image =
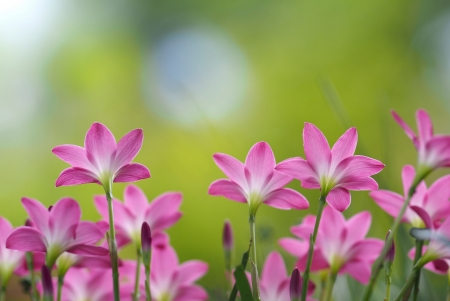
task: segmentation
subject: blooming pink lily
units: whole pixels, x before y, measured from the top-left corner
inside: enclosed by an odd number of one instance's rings
[[[405,123],[395,111],[391,111],[396,122],[402,127],[406,134],[412,141],[419,154],[418,161],[418,168],[420,173],[425,175],[434,169],[440,167],[450,167],[450,135],[434,135],[432,122],[428,114],[425,110],[421,109],[416,112],[416,117],[418,132],[417,136],[412,129]]]
[[[0,217],[0,277],[1,281],[0,286],[5,287],[14,271],[20,271],[24,262],[25,262],[24,257],[25,254],[22,252],[11,250],[6,248],[6,242],[7,238],[13,230],[13,228],[9,221],[2,217]]]
[[[260,204],[264,203],[275,208],[287,210],[290,209],[307,209],[309,204],[305,197],[296,191],[283,187],[293,179],[292,177],[275,170],[276,162],[272,151],[269,145],[265,142],[258,142],[250,150],[244,163],[228,155],[219,153],[214,154],[213,159],[218,166],[225,174],[230,179],[221,179],[217,180],[210,185],[208,192],[210,195],[223,196],[235,201],[249,204],[251,213],[255,214]]]
[[[202,261],[194,260],[188,261],[180,265],[179,264],[177,255],[174,249],[169,245],[154,248],[152,251],[151,266],[151,274],[150,285],[152,297],[154,301],[200,301],[209,299],[205,289],[193,283],[198,279],[202,277],[207,271],[208,265]]]
[[[14,250],[46,253],[47,265],[52,266],[61,253],[66,252],[82,255],[95,256],[104,256],[109,253],[107,249],[93,245],[103,238],[103,234],[94,222],[80,221],[81,215],[81,211],[77,202],[70,198],[64,198],[58,201],[52,208],[50,212],[46,207],[36,200],[28,198],[23,198],[22,202],[34,225],[34,227],[23,226],[18,228],[11,233],[6,241],[6,247]]]
[[[437,180],[427,189],[426,183],[423,180],[418,186],[415,193],[411,198],[409,206],[406,210],[404,215],[402,221],[410,224],[414,227],[422,228],[429,221],[436,227],[440,224],[442,219],[450,215],[450,176],[447,175]],[[398,215],[407,197],[409,189],[416,175],[414,167],[407,165],[402,169],[402,177],[404,192],[404,197],[398,194],[387,190],[379,190],[373,191],[369,194],[379,206],[389,214],[394,217]]]
[[[56,186],[66,186],[90,183],[96,183],[104,185],[109,189],[109,185],[113,182],[133,182],[150,177],[150,172],[144,165],[131,162],[138,153],[142,145],[143,139],[143,133],[141,129],[137,129],[133,130],[124,136],[117,144],[113,135],[106,126],[100,123],[94,123],[90,128],[86,135],[84,148],[74,145],[62,145],[55,147],[52,151],[57,157],[73,166],[62,171],[56,182]]]
[[[123,246],[131,241],[140,246],[141,242],[141,228],[144,221],[148,223],[152,232],[152,237],[156,244],[159,240],[160,233],[174,224],[181,218],[182,214],[179,210],[182,200],[182,194],[177,192],[167,192],[162,194],[157,197],[150,203],[141,189],[134,185],[129,185],[125,188],[124,195],[124,204],[116,199],[113,200],[116,235],[119,246]],[[108,204],[105,196],[99,195],[94,197],[94,202],[98,211],[102,216],[105,223],[108,223]]]
[[[320,130],[311,123],[305,123],[303,134],[303,138],[306,160],[300,157],[292,158],[285,160],[277,165],[276,170],[300,180],[302,187],[310,189],[320,188],[323,196],[326,196],[326,201],[334,208],[340,211],[347,209],[351,202],[351,198],[349,190],[374,190],[378,188],[378,184],[371,176],[378,173],[384,168],[384,164],[377,160],[364,156],[354,155],[358,138],[356,128],[351,128],[344,133],[337,141],[331,150],[327,140]]]
[[[365,211],[355,215],[347,221],[340,212],[329,207],[325,207],[323,213],[323,218],[319,228],[318,233],[311,270],[318,270],[329,268],[332,272],[342,274],[347,273],[361,283],[368,283],[371,272],[371,265],[375,260],[379,254],[384,244],[383,240],[372,238],[365,238],[371,224],[371,216],[369,212]],[[300,270],[304,269],[306,263],[308,246],[307,243],[309,239],[310,231],[313,227],[314,218],[310,215],[305,221],[305,225],[302,224],[291,228],[291,232],[300,238],[300,241],[289,238],[280,239],[280,245],[290,253],[299,258],[298,266]]]

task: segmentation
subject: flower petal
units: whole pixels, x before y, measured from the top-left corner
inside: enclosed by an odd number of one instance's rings
[[[275,208],[287,210],[291,209],[295,209],[300,210],[309,208],[309,204],[307,200],[303,195],[296,191],[288,188],[283,188],[278,190],[277,190],[270,193],[266,196],[264,202],[265,204]]]
[[[352,244],[364,239],[369,231],[372,220],[371,215],[368,211],[363,211],[353,216],[347,220],[346,226],[348,233],[347,239],[347,243]]]
[[[70,186],[82,184],[93,183],[100,183],[95,176],[91,171],[76,167],[68,168],[63,170],[56,181],[56,187],[63,186]]]
[[[263,190],[264,192],[263,191],[264,194],[284,187],[287,184],[293,180],[293,177],[290,176],[286,174],[280,172],[276,170],[273,170],[272,174],[270,179]]]
[[[77,167],[90,170],[90,169],[94,168],[87,158],[85,149],[79,146],[66,144],[67,145],[59,145],[52,149],[52,152],[60,159],[74,167]]]
[[[154,248],[152,251],[151,264],[151,275],[152,285],[156,288],[160,287],[165,288],[169,287],[172,280],[172,276],[177,269],[178,263],[178,258],[174,250],[170,245],[165,245],[167,246]]]
[[[98,172],[101,172],[110,169],[112,161],[114,159],[116,151],[116,142],[114,136],[108,128],[102,124],[96,122],[91,126],[86,135],[85,140],[85,148],[87,157],[90,163],[96,167]]]
[[[285,265],[283,259],[279,253],[274,251],[268,255],[264,264],[261,276],[261,286],[264,286],[266,290],[272,296],[276,296],[278,287],[287,277],[287,273]]]
[[[208,295],[206,291],[201,287],[197,285],[191,285],[189,286],[183,287],[179,289],[176,296],[173,300],[174,301],[201,301],[206,300],[208,299]]]
[[[403,192],[405,197],[407,196],[409,192],[409,188],[411,187],[413,180],[414,182],[414,178],[416,175],[416,171],[413,166],[409,165],[405,165],[402,169],[402,174]]]
[[[340,187],[334,187],[328,194],[326,198],[327,203],[332,207],[337,210],[341,212],[347,209],[349,206],[351,202],[351,197],[350,193],[347,189]]]
[[[331,171],[344,159],[348,157],[353,156],[356,148],[358,137],[357,133],[356,128],[352,127],[345,132],[336,142],[331,150]]]
[[[145,215],[145,219],[151,227],[152,233],[162,231],[177,222],[182,215],[179,211],[182,201],[182,194],[177,192],[167,192],[158,196],[151,202],[146,211]]]
[[[430,216],[429,215],[423,208],[416,206],[410,206],[410,207],[422,220],[425,224],[425,227],[431,229],[433,228],[433,223]]]
[[[236,183],[244,189],[248,189],[248,186],[244,170],[245,165],[241,162],[233,157],[226,154],[217,153],[213,155],[213,159],[216,164],[229,179]]]
[[[23,197],[21,201],[26,211],[30,217],[35,227],[43,233],[41,234],[49,234],[49,225],[48,227],[49,215],[50,215],[47,208],[43,204],[36,200],[31,198]]]
[[[135,163],[131,163],[126,165],[125,165],[119,169],[116,173],[114,178],[114,182],[133,182],[148,178],[151,176],[149,171],[148,168],[141,164]]]
[[[208,269],[208,265],[204,262],[197,260],[193,260],[182,263],[178,268],[178,271],[176,275],[176,279],[174,281],[181,286],[185,285],[189,285],[205,275]]]
[[[328,142],[322,132],[314,125],[310,123],[305,123],[303,134],[304,149],[306,158],[309,164],[319,177],[327,173],[331,163],[331,153],[330,148]]]
[[[237,184],[227,179],[220,179],[215,181],[209,186],[208,190],[208,194],[215,196],[223,196],[229,199],[239,202],[246,203],[247,201],[245,196],[242,191],[241,187]]]
[[[365,178],[375,174],[379,172],[383,169],[385,165],[381,162],[377,160],[368,157],[362,156],[357,155],[357,156],[348,157],[340,162],[336,168],[333,174],[333,179],[338,183],[354,182],[358,179]]]
[[[271,175],[276,165],[276,164],[273,152],[268,143],[264,142],[259,142],[253,145],[248,154],[245,161],[245,165],[252,175],[252,179],[258,183],[263,184],[267,178],[267,177]]]
[[[80,221],[78,224],[76,231],[75,240],[76,244],[94,244],[96,243],[104,237],[103,233],[95,223],[86,221]]]
[[[118,143],[114,165],[116,170],[124,165],[129,163],[135,158],[142,146],[143,140],[143,133],[142,129],[135,129],[126,134]]]
[[[303,241],[293,238],[281,238],[278,242],[281,247],[285,250],[292,255],[296,257],[301,257],[306,255],[308,251],[309,247],[309,242],[307,241]]]
[[[142,190],[138,187],[134,185],[129,185],[125,188],[124,195],[124,203],[127,208],[129,208],[132,213],[136,216],[143,216],[145,213],[145,208],[149,206],[148,200],[146,196]]]
[[[348,178],[347,180],[352,182],[342,182],[338,185],[348,190],[370,190],[368,191],[377,190],[378,188],[378,183],[373,179],[369,177],[365,177],[367,178],[356,178],[358,179]]]
[[[416,148],[419,148],[419,144],[418,139],[415,133],[414,132],[403,120],[396,112],[392,110],[391,112],[395,121],[400,125],[406,134],[413,142]]]
[[[405,198],[397,193],[387,190],[377,190],[369,192],[369,195],[375,202],[379,206],[391,216],[395,217],[399,214],[404,202],[405,202]],[[407,208],[405,214],[403,215],[402,222],[408,222],[410,223],[413,219],[415,215],[413,211],[409,208]]]
[[[360,282],[366,285],[369,281],[371,273],[371,263],[368,261],[355,261],[353,262],[347,262],[341,269],[339,273],[340,274],[347,273],[355,279]]]
[[[291,233],[300,238],[301,238],[306,241],[309,241],[311,233],[312,234],[313,233],[316,220],[316,217],[313,215],[308,215],[303,218],[302,223],[296,226],[292,226],[290,229]]]
[[[83,244],[76,244],[78,245],[73,245],[65,251],[73,254],[91,256],[105,256],[109,254],[109,250],[103,247]]]
[[[6,241],[6,248],[15,250],[22,251],[38,252],[45,253],[47,249],[44,237],[40,231],[34,228],[23,226],[14,230],[9,236]]]
[[[68,241],[75,238],[76,230],[81,217],[81,211],[78,203],[74,199],[68,198],[63,198],[56,203],[50,213],[49,221],[49,225],[51,233],[51,239],[52,243],[64,244]]]
[[[450,215],[450,201],[449,203],[450,195],[450,175],[448,175],[440,178],[431,185],[428,191],[428,196],[426,204],[425,203],[426,210],[430,215],[433,221],[442,219]]]
[[[10,222],[6,219],[0,216],[0,247],[4,246],[7,238],[11,232],[12,232],[13,228]]]
[[[379,255],[384,245],[384,241],[379,239],[373,238],[366,238],[368,239],[361,240],[353,245],[348,255],[350,261],[374,261]]]
[[[448,151],[450,148],[450,136],[439,135],[435,135],[431,138],[430,138],[425,147],[425,152],[420,157],[420,162],[433,168],[442,167],[450,167],[450,152]]]
[[[416,118],[418,130],[419,137],[420,141],[426,142],[427,140],[433,136],[433,127],[432,122],[428,114],[425,110],[421,109],[419,109],[416,113]]]
[[[274,168],[278,171],[293,177],[301,181],[309,180],[310,179],[314,179],[318,184],[318,176],[307,161],[300,157],[294,157],[296,158],[291,158],[281,162]]]

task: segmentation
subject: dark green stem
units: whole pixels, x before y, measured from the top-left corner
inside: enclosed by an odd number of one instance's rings
[[[301,300],[306,301],[307,292],[309,277],[310,270],[313,258],[314,247],[317,235],[320,222],[325,205],[326,201],[326,195],[321,195],[321,196],[319,200],[319,205],[317,215],[313,232],[312,236],[310,238],[310,242],[306,266],[304,274],[304,279],[303,283],[305,284],[302,288],[302,296]]]
[[[252,249],[251,258],[254,264],[252,270],[252,280],[253,296],[255,300],[260,300],[260,291],[258,278],[257,261],[256,239],[255,222],[256,224],[255,216],[254,214],[250,214],[249,219],[251,238],[251,247]]]
[[[407,280],[402,289],[400,293],[395,300],[396,301],[401,301],[403,296],[404,296],[410,291],[416,280],[418,273],[422,267],[426,262],[422,263],[420,260],[413,268],[409,276],[408,276]]]
[[[424,242],[425,241],[416,239],[416,248],[414,262],[414,266],[418,262],[422,255],[422,250]],[[417,301],[417,299],[419,291],[420,278],[421,272],[421,268],[418,268],[418,269],[414,286],[413,297],[413,301]]]
[[[35,279],[34,266],[33,254],[30,252],[26,252],[26,259],[27,267],[29,271],[30,275],[30,279],[31,289],[30,296],[32,301],[36,301],[39,300],[38,292],[37,292]]]
[[[331,301],[332,299],[332,294],[335,282],[337,277],[337,273],[332,271],[330,271],[330,272],[327,283],[326,294],[325,301]]]
[[[0,301],[4,301],[5,300],[6,292],[6,286],[3,286],[0,291]]]
[[[57,296],[57,301],[61,301],[62,295],[62,288],[64,281],[64,275],[59,275],[58,278]]]
[[[115,232],[113,209],[112,183],[109,183],[109,187],[105,186],[105,191],[108,204],[109,222],[109,241],[110,257],[113,274],[113,281],[114,301],[120,301],[119,282],[118,259],[118,251]]]
[[[135,283],[133,297],[133,301],[139,301],[140,295],[140,290],[139,290],[141,265],[142,261],[142,256],[141,247],[139,246],[137,246],[137,259],[135,277]]]
[[[146,279],[145,281],[146,297],[146,301],[151,301],[150,281],[150,265],[146,265],[145,268]]]

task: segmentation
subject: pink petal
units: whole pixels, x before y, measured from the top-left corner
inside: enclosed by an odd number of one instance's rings
[[[425,227],[431,229],[433,228],[433,222],[428,214],[423,208],[416,206],[410,206],[410,207],[422,220],[425,224]]]
[[[12,232],[13,228],[10,222],[6,219],[0,216],[0,248],[5,245],[6,240],[10,233]]]
[[[182,264],[178,267],[178,271],[176,275],[176,283],[182,286],[184,285],[188,285],[194,282],[200,278],[205,275],[208,269],[208,264],[201,261],[196,260],[192,260]]]
[[[269,145],[265,142],[259,142],[253,145],[248,154],[245,161],[245,165],[248,169],[253,178],[259,183],[263,183],[268,176],[272,173],[274,169],[276,164],[273,152]]]
[[[365,178],[375,174],[379,172],[384,168],[384,164],[377,160],[368,157],[362,156],[357,155],[357,156],[348,157],[339,163],[335,170],[333,174],[333,178],[339,183],[353,182],[357,179],[361,178]]]
[[[135,163],[131,163],[126,165],[125,165],[119,169],[116,173],[114,178],[114,182],[133,182],[148,178],[151,176],[149,171],[148,168],[141,164]]]
[[[450,167],[450,154],[448,150],[450,147],[450,136],[444,136],[435,135],[430,139],[425,146],[425,151],[422,153],[420,153],[420,162],[429,166],[433,168],[442,167]]]
[[[177,192],[167,192],[158,196],[151,202],[146,211],[145,215],[145,219],[149,224],[153,233],[161,231],[171,226],[179,220],[182,215],[179,211],[182,201],[182,194]]]
[[[300,210],[309,208],[309,204],[305,197],[298,192],[294,190],[287,188],[283,188],[278,190],[277,190],[270,193],[266,196],[264,202],[265,204],[275,208],[287,210],[291,209],[295,209]]]
[[[52,149],[52,152],[60,159],[69,164],[73,167],[77,167],[89,170],[91,170],[93,167],[87,158],[85,149],[79,146],[66,144],[67,145],[59,145]]]
[[[309,241],[310,237],[310,236],[313,232],[316,220],[316,217],[312,215],[308,215],[303,218],[303,219],[301,224],[290,228],[291,233],[292,233],[298,237],[304,239],[305,241]]]
[[[6,241],[6,248],[21,251],[39,252],[43,253],[46,252],[46,245],[44,236],[37,229],[29,227],[23,226],[14,230],[9,236]]]
[[[439,220],[446,217],[450,214],[450,202],[448,201],[450,198],[450,175],[448,175],[440,178],[431,185],[428,191],[428,196],[426,205],[426,209],[434,221]]]
[[[332,244],[337,243],[341,244],[340,234],[345,230],[346,226],[346,222],[343,214],[328,206],[326,206],[323,211],[322,218],[319,230],[322,233],[328,234],[326,235],[318,236],[318,242],[323,240],[324,242]],[[332,232],[335,235],[331,235]],[[322,244],[317,243],[321,246]]]
[[[208,190],[208,194],[215,196],[223,196],[229,199],[239,202],[246,203],[247,201],[245,196],[240,186],[239,186],[235,183],[227,179],[220,179],[215,181],[209,186]]]
[[[340,183],[339,186],[344,188],[348,190],[369,190],[369,191],[378,189],[378,183],[373,179],[369,177],[365,177],[367,178],[347,179],[348,180],[353,182],[348,182]]]
[[[317,175],[321,176],[326,174],[330,166],[331,160],[331,153],[329,145],[325,137],[319,129],[314,125],[310,123],[305,123],[303,133],[303,137],[304,147],[306,158],[309,164]]]
[[[356,261],[373,261],[379,256],[384,245],[384,241],[379,239],[373,238],[368,238],[360,241],[353,245],[348,255],[349,260]]]
[[[271,296],[276,295],[278,287],[281,283],[281,282],[287,278],[287,273],[286,269],[285,264],[281,256],[278,252],[273,251],[268,255],[264,264],[261,276],[261,286],[265,286],[266,290],[270,290],[272,292],[268,292]]]
[[[358,137],[357,133],[356,128],[352,127],[345,132],[336,142],[331,150],[331,171],[344,159],[348,157],[353,156],[356,148]]]
[[[386,190],[376,190],[370,192],[369,195],[375,202],[379,206],[391,216],[395,217],[399,214],[405,200],[402,196],[394,192]],[[414,212],[411,209],[407,208],[405,214],[402,219],[402,222],[411,222],[414,216]]]
[[[85,148],[87,157],[90,163],[96,167],[98,172],[109,170],[111,164],[114,159],[116,151],[116,143],[115,139],[113,135],[107,127],[100,123],[94,123],[90,128],[87,133],[85,139]]]
[[[445,259],[437,259],[426,264],[424,267],[425,268],[434,273],[443,275],[447,274],[447,273],[449,269],[449,261]],[[408,257],[412,260],[414,259],[416,250],[417,249],[413,248],[408,252]],[[425,254],[426,250],[427,250],[427,246],[424,246],[422,250],[422,255]]]
[[[301,241],[297,239],[293,238],[281,238],[278,242],[281,247],[285,250],[292,255],[296,257],[301,257],[306,255],[308,251],[309,247],[309,242],[307,241]]]
[[[56,203],[50,213],[49,224],[50,230],[52,234],[52,242],[64,243],[69,240],[75,238],[76,230],[81,217],[81,211],[79,206],[77,202],[70,198],[63,198]]]
[[[402,180],[404,192],[404,196],[406,197],[408,195],[409,191],[410,188],[415,177],[415,170],[413,166],[409,165],[405,165],[402,170]]]
[[[118,200],[114,198],[113,201],[113,208],[115,223],[116,228],[121,230],[128,234],[130,231],[134,231],[134,222],[136,218],[128,208],[124,206],[124,204]],[[97,210],[102,216],[104,220],[109,222],[109,218],[108,205],[105,195],[98,195],[94,197],[94,203]]]
[[[267,192],[275,190],[282,188],[287,184],[293,180],[293,177],[287,175],[276,170],[273,170],[270,180],[269,180],[264,189],[265,192]]]
[[[316,248],[315,247],[313,254],[313,260],[311,266],[311,271],[317,271],[329,268],[329,265],[327,260],[324,256],[322,251],[320,249]],[[304,271],[306,267],[307,258],[307,254],[304,256],[299,258],[299,259],[296,264],[297,267],[302,271]]]
[[[201,287],[196,285],[193,285],[189,286],[183,287],[179,289],[176,296],[173,301],[201,301],[206,300],[208,299],[208,295],[206,291]]]
[[[173,248],[169,245],[162,248],[155,248],[152,250],[151,267],[151,277],[154,282],[155,287],[167,287],[172,280],[173,273],[177,270],[178,262],[178,258]]]
[[[347,220],[346,227],[349,235],[347,237],[347,242],[351,244],[355,243],[360,240],[363,240],[366,236],[370,228],[371,223],[372,219],[371,218],[371,214],[367,211],[363,211],[353,216]]]
[[[109,250],[105,248],[99,246],[95,246],[83,244],[76,244],[78,245],[69,246],[71,247],[65,251],[67,252],[79,255],[94,256],[105,256],[109,254]]]
[[[24,197],[21,201],[26,211],[30,217],[35,227],[39,230],[44,234],[49,233],[49,228],[48,223],[49,215],[48,209],[42,204],[38,201],[30,198]]]
[[[310,189],[315,189],[320,188],[320,184],[317,179],[313,178],[309,178],[309,179],[301,181],[301,185],[303,188]]]
[[[74,267],[83,267],[93,269],[91,268],[111,269],[111,262],[109,256],[80,256],[80,259],[77,260],[76,264],[74,264]],[[119,261],[119,265],[120,267],[120,263]]]
[[[245,189],[248,188],[247,181],[245,177],[244,169],[245,165],[241,162],[233,157],[225,154],[217,153],[212,156],[214,160],[217,165],[228,178],[239,185]]]
[[[301,181],[311,180],[318,183],[318,176],[307,161],[299,157],[291,158],[281,162],[276,166],[276,170],[300,180]]]
[[[76,167],[68,168],[63,170],[56,181],[56,187],[63,186],[70,186],[82,184],[93,183],[99,183],[99,182],[95,175],[91,171]]]
[[[351,202],[351,198],[350,193],[347,189],[339,187],[334,187],[328,194],[326,198],[327,203],[332,207],[337,210],[341,212],[347,209],[349,206]]]
[[[366,285],[369,281],[371,273],[371,263],[368,261],[356,261],[354,262],[349,262],[344,265],[340,271],[340,273],[347,273],[355,279],[360,282]]]
[[[94,244],[96,243],[104,237],[103,233],[95,223],[86,221],[80,221],[77,226],[76,231],[75,240],[76,244]]]
[[[392,110],[391,112],[396,122],[402,127],[406,134],[413,142],[416,148],[420,147],[419,146],[417,137],[413,130],[406,124],[396,112]]]
[[[160,249],[164,248],[169,245],[170,241],[170,239],[168,235],[166,233],[162,232],[159,232],[155,234],[152,233],[152,247],[160,248]]]
[[[420,139],[420,141],[426,142],[427,140],[433,136],[433,127],[432,122],[428,114],[425,110],[421,109],[419,109],[416,114],[416,118],[417,122],[418,132]]]
[[[118,142],[117,147],[115,162],[114,163],[115,169],[118,169],[124,165],[130,163],[136,156],[141,148],[143,141],[143,133],[142,129],[135,129],[126,134],[122,139]]]
[[[129,185],[125,188],[124,195],[124,200],[125,206],[129,208],[132,213],[136,216],[139,216],[144,214],[145,212],[144,208],[148,207],[148,200],[143,191],[138,187],[134,185]]]

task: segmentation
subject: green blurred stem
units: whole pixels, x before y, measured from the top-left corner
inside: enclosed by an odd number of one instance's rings
[[[410,188],[406,199],[403,205],[392,226],[390,235],[388,237],[379,257],[377,258],[372,267],[372,272],[370,280],[363,295],[362,300],[365,301],[369,301],[371,296],[379,273],[382,267],[385,258],[387,253],[391,246],[394,237],[406,210],[408,207],[411,199],[414,194],[416,189],[418,185],[425,177],[428,173],[420,173],[418,172]]]
[[[416,243],[415,241],[416,246],[414,262],[414,265],[419,261],[422,255],[422,250],[424,242],[425,241],[416,239]],[[420,278],[421,272],[421,268],[418,268],[418,269],[414,286],[413,297],[413,301],[417,301],[417,299],[419,291]]]
[[[33,254],[30,252],[26,252],[26,259],[27,267],[29,271],[30,275],[31,291],[30,296],[32,301],[37,301],[39,298],[37,294],[36,284],[35,280],[34,265]]]
[[[258,276],[257,265],[257,257],[256,242],[255,225],[256,221],[255,216],[254,214],[250,214],[249,219],[251,238],[251,245],[252,251],[251,256],[254,263],[254,269],[252,269],[252,278],[253,286],[252,284],[253,290],[253,296],[255,300],[260,300],[260,294],[259,281],[256,281]]]
[[[448,273],[447,276],[448,280],[447,295],[447,301],[450,301],[450,273]]]
[[[136,268],[135,279],[135,283],[133,297],[133,301],[139,301],[140,295],[139,285],[140,281],[140,273],[142,261],[142,254],[141,247],[139,246],[137,246],[137,257],[136,262],[137,260]]]
[[[110,257],[113,274],[113,283],[114,297],[114,301],[120,301],[119,284],[118,258],[118,251],[116,239],[115,230],[113,210],[112,182],[110,181],[108,185],[104,186],[107,200],[108,204],[109,222],[109,235],[110,239],[109,243],[110,251]]]
[[[151,266],[147,265],[145,267],[146,280],[145,281],[146,297],[146,301],[151,301],[150,281],[150,267]]]
[[[390,299],[391,285],[392,281],[391,274],[391,268],[390,271],[386,271],[386,288],[386,292],[385,296],[384,301],[389,301]]]
[[[5,300],[6,292],[6,286],[2,286],[1,290],[0,291],[0,301],[4,301]]]
[[[395,300],[396,301],[401,301],[403,296],[404,296],[410,291],[414,284],[416,280],[416,278],[420,271],[422,267],[426,262],[422,262],[422,260],[419,260],[414,266],[410,274],[407,279],[407,280],[402,289],[400,293]]]
[[[57,292],[57,301],[61,301],[62,293],[62,288],[64,281],[64,275],[58,275],[58,281],[57,285],[58,283]]]
[[[230,294],[233,287],[233,283],[232,264],[232,252],[228,250],[226,250],[224,251],[225,263],[225,269],[227,274],[226,276],[227,284],[229,287],[229,292]]]
[[[302,288],[302,296],[301,300],[306,301],[307,292],[309,277],[310,270],[312,262],[313,257],[314,247],[317,235],[320,222],[325,205],[326,201],[326,195],[321,195],[319,201],[319,205],[316,219],[313,233],[311,237],[310,238],[310,243],[308,253],[307,261],[305,270],[303,283],[305,284]]]
[[[337,272],[330,271],[330,273],[327,282],[326,295],[324,300],[327,301],[331,301],[332,299],[332,294],[334,286],[337,276]]]

